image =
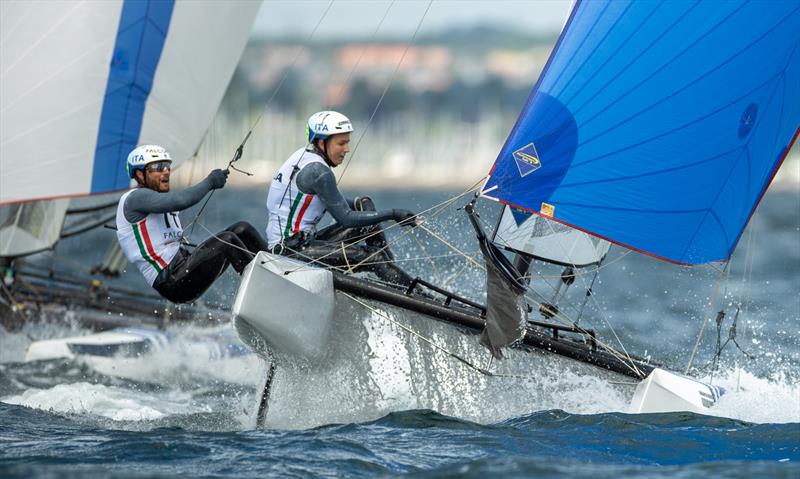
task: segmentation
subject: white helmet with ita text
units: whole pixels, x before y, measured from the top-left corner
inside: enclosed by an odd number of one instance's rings
[[[321,111],[314,114],[308,119],[307,128],[307,138],[310,143],[316,139],[326,139],[333,135],[352,132],[353,128],[349,119],[343,114],[333,111]]]
[[[141,145],[130,152],[127,159],[127,171],[130,178],[134,178],[135,172],[137,169],[143,171],[148,164],[161,161],[171,161],[171,155],[162,147],[154,145]]]

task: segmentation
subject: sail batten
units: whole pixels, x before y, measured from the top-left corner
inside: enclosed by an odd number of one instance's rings
[[[800,2],[578,2],[544,71],[492,169],[482,194],[571,226],[607,240],[670,261],[690,265],[729,258],[745,226],[789,148],[800,122]]]

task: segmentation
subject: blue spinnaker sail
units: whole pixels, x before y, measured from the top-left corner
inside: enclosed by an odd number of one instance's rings
[[[726,259],[731,255],[746,224],[800,129],[800,1],[700,1],[694,2],[592,1],[578,2],[545,69],[499,155],[482,194],[523,209],[540,214],[623,245],[674,262],[694,264]]]

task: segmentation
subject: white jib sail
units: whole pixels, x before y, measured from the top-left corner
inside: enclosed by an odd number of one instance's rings
[[[561,224],[538,215],[528,214],[515,216],[510,208],[506,205],[492,241],[498,245],[515,251],[527,254],[541,260],[563,265],[571,265],[577,267],[587,266],[601,262],[610,248],[609,242]]]

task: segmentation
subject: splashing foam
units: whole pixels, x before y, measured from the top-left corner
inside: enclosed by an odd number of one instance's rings
[[[758,377],[741,368],[731,368],[716,376],[714,384],[725,388],[726,392],[708,414],[757,423],[800,423],[800,384],[793,384],[784,371],[778,371],[768,378]]]
[[[63,384],[47,389],[29,389],[21,394],[3,399],[3,402],[56,413],[67,414],[90,415],[108,418],[117,421],[141,421],[158,419],[172,413],[185,410],[190,395],[171,392],[168,396],[156,396],[136,391],[135,398],[128,389],[85,383],[74,383],[72,384]]]
[[[480,367],[486,367],[489,352],[479,344],[477,335],[462,332],[452,326],[388,307],[379,314],[367,313],[352,304],[341,302],[337,316],[336,337],[325,357],[312,364],[288,357],[277,357],[278,366],[271,396],[267,426],[283,428],[306,428],[324,424],[369,421],[394,411],[417,409],[431,409],[444,414],[483,423],[492,423],[548,409],[562,409],[572,413],[589,414],[625,410],[633,393],[632,381],[618,375],[567,359],[534,351],[510,350],[506,359],[492,363],[493,373],[515,377],[486,376],[449,355],[450,351]],[[423,340],[400,327],[400,323],[428,339]],[[428,340],[448,350],[435,349]]]

